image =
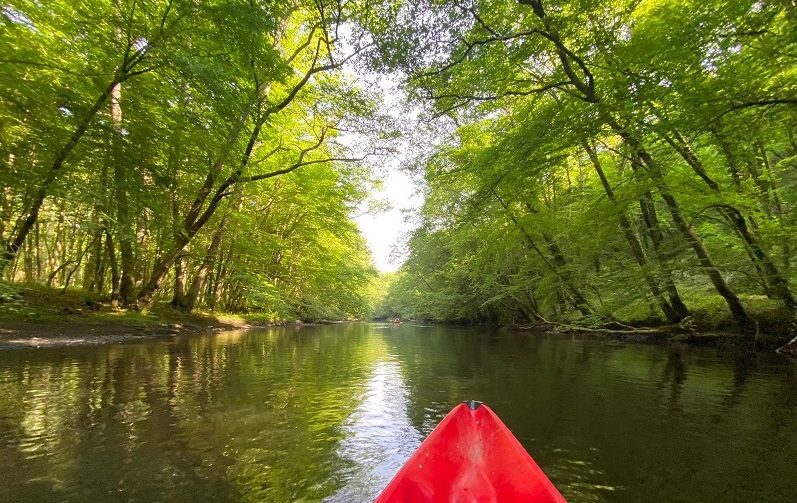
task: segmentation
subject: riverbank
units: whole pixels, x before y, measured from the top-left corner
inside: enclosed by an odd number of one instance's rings
[[[762,296],[742,296],[749,316],[749,323],[743,328],[732,319],[721,299],[712,297],[690,297],[691,314],[678,324],[672,324],[660,318],[648,316],[638,303],[629,303],[628,309],[618,310],[614,316],[610,314],[585,317],[576,312],[564,312],[554,319],[540,319],[535,322],[504,324],[466,320],[424,320],[427,322],[471,326],[499,326],[512,331],[562,335],[618,341],[657,344],[678,343],[696,346],[727,346],[748,347],[755,351],[780,351],[797,358],[797,321],[781,303]]]
[[[309,322],[296,319],[281,319],[265,313],[228,314],[224,313],[183,312],[161,302],[146,312],[114,308],[106,300],[81,290],[59,290],[36,285],[16,286],[12,292],[0,292],[0,348],[111,344],[166,337],[259,327],[335,323],[327,320]],[[755,319],[746,332],[738,329],[724,313],[721,305],[705,305],[677,327],[652,319],[622,322],[582,324],[576,320],[566,322],[548,321],[522,326],[506,327],[518,331],[566,335],[619,341],[657,344],[678,343],[700,346],[743,345],[758,351],[774,351],[792,341],[786,348],[787,353],[797,355],[797,346],[794,342],[795,323],[772,302],[750,302]]]
[[[753,352],[763,351],[767,352],[778,351],[791,356],[797,356],[797,344],[790,332],[773,334],[769,333],[760,333],[746,334],[738,332],[706,331],[669,331],[652,329],[597,329],[573,326],[559,327],[547,325],[541,325],[530,327],[513,327],[521,333],[556,334],[563,337],[574,336],[583,339],[597,339],[628,343],[661,344],[685,344],[690,346],[747,348]]]
[[[670,324],[659,318],[645,318],[637,311],[629,310],[621,321],[601,319],[579,319],[575,317],[564,322],[556,320],[542,320],[519,328],[525,330],[571,334],[628,341],[657,343],[676,342],[702,346],[733,345],[752,345],[755,349],[774,350],[788,344],[789,352],[797,353],[794,343],[797,327],[792,313],[779,302],[760,296],[743,296],[749,319],[748,324],[741,326],[733,320],[723,302],[717,298],[690,298],[690,305],[694,306],[689,316],[677,324]]]
[[[167,304],[157,304],[150,310],[143,312],[115,308],[102,299],[80,290],[64,291],[33,285],[15,288],[13,292],[0,297],[0,348],[27,347],[42,347],[120,343],[146,339],[228,330],[303,323],[298,320],[277,319],[266,314],[186,313],[173,308]]]

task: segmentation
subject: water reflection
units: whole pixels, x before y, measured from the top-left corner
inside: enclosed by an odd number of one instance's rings
[[[683,348],[679,346],[674,346],[669,351],[666,363],[662,372],[662,376],[659,381],[658,386],[661,390],[668,382],[670,390],[669,404],[671,408],[676,408],[687,376],[686,367],[682,354]]]
[[[360,404],[344,425],[346,436],[340,446],[339,455],[351,465],[345,474],[345,487],[327,500],[338,502],[367,501],[373,500],[420,443],[422,438],[418,431],[412,426],[407,415],[408,391],[404,383],[399,362],[389,357],[375,364]]]
[[[797,372],[794,366],[759,355],[739,356],[701,348],[628,345],[436,327],[383,326],[354,325],[248,331],[130,345],[77,347],[0,352],[0,501],[321,501],[366,501],[375,496],[422,439],[458,401],[474,398],[488,401],[571,501],[706,501],[731,498],[742,501],[790,501],[797,492]]]

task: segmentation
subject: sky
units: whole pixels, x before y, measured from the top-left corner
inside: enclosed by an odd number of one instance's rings
[[[415,227],[404,218],[422,205],[423,198],[412,178],[400,168],[406,157],[405,153],[399,152],[389,156],[370,157],[369,162],[373,167],[377,176],[382,179],[382,187],[370,196],[374,199],[388,204],[375,206],[385,210],[368,212],[361,207],[354,219],[367,242],[377,269],[382,272],[390,272],[398,270],[405,258],[401,253],[394,252],[395,247]],[[363,72],[361,67],[355,64],[344,66],[343,71],[361,87],[377,95],[376,99],[382,103],[382,111],[401,123],[401,129],[411,131],[420,111],[417,107],[407,106],[406,96],[399,82],[400,77]],[[340,27],[340,55],[350,54],[353,49],[353,42],[356,38],[347,24]],[[358,138],[345,136],[339,139],[342,144],[354,147],[358,142]],[[413,141],[405,139],[405,151],[411,147],[408,142]]]
[[[395,256],[391,259],[391,255],[395,246],[403,236],[412,230],[413,226],[405,220],[405,213],[418,208],[422,201],[421,196],[417,195],[413,182],[409,176],[401,171],[396,162],[381,167],[384,171],[384,181],[381,190],[373,197],[387,201],[390,206],[388,210],[374,213],[367,213],[356,216],[355,220],[367,241],[372,254],[375,266],[382,272],[388,272],[398,270],[405,257]]]
[[[368,243],[376,267],[379,271],[388,272],[396,271],[404,261],[404,257],[393,249],[414,227],[405,217],[421,206],[423,199],[412,179],[401,167],[405,157],[400,151],[397,155],[371,158],[370,162],[374,166],[377,176],[382,179],[382,185],[378,191],[372,194],[372,198],[387,203],[387,208],[382,211],[360,212],[354,219]],[[365,76],[351,72],[357,79],[361,85],[380,95],[385,111],[394,118],[407,122],[409,114],[417,116],[417,110],[408,114],[404,105],[404,94],[398,83],[384,76]]]

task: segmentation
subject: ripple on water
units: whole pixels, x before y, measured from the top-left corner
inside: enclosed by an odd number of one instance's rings
[[[400,364],[392,358],[375,362],[370,377],[361,396],[361,402],[343,426],[345,436],[338,449],[338,455],[347,466],[339,478],[343,487],[335,494],[325,500],[333,502],[368,501],[372,500],[414,451],[423,439],[411,423],[407,415],[408,390],[403,380]]]
[[[729,494],[741,501],[790,501],[797,492],[797,368],[757,357],[747,358],[696,348],[633,345],[609,346],[598,341],[494,334],[438,327],[388,326],[378,328],[354,325],[247,332],[118,346],[47,349],[30,352],[0,352],[0,501],[194,501],[198,498],[221,501],[368,501],[376,495],[442,417],[460,400],[476,398],[491,404],[571,502],[720,501]]]

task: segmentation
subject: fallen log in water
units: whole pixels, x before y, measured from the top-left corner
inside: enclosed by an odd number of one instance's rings
[[[792,357],[797,357],[797,335],[785,344],[777,349],[776,352],[782,354]]]
[[[551,321],[542,319],[538,322],[528,325],[517,327],[523,330],[545,330],[560,333],[583,333],[613,335],[662,335],[684,333],[693,333],[696,331],[694,322],[691,317],[688,317],[677,324],[673,324],[654,327],[635,327],[621,323],[616,321],[612,321],[601,327],[590,327],[565,323]]]

